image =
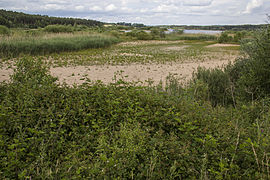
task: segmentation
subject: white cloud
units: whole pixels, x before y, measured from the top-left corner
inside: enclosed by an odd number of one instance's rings
[[[79,11],[82,11],[86,8],[84,6],[78,5],[80,6],[76,6],[75,9]]]
[[[44,6],[45,10],[59,10],[63,9],[63,6],[61,6],[57,4],[47,4]]]
[[[115,5],[113,4],[109,4],[109,5],[105,7],[105,11],[113,11],[117,9]]]
[[[94,7],[90,7],[89,10],[92,11],[102,11],[102,8],[98,6],[92,6]]]
[[[169,13],[177,9],[175,6],[171,5],[167,5],[161,4],[163,5],[160,5],[153,10],[154,12],[163,13]]]
[[[212,0],[184,0],[183,3],[184,6],[207,6],[212,5],[210,4],[214,1]]]
[[[242,13],[246,14],[250,14],[251,13],[253,9],[260,7],[263,5],[263,1],[261,0],[252,0],[249,2],[248,3],[246,7],[246,10]]]
[[[148,24],[226,24],[263,23],[266,19],[265,14],[270,14],[270,0],[101,0],[53,0],[0,0],[0,9],[14,10],[34,14],[42,14],[52,16],[62,16],[84,18],[99,20],[106,22],[118,22],[122,21],[129,22],[134,22]]]

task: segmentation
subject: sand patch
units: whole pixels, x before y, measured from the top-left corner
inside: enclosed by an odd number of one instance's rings
[[[154,85],[158,85],[160,81],[166,82],[166,77],[172,74],[177,78],[181,79],[182,82],[186,82],[191,79],[193,71],[199,67],[213,68],[224,65],[229,63],[229,60],[215,61],[211,60],[206,62],[194,62],[184,63],[176,62],[164,64],[141,64],[119,65],[115,66],[111,65],[101,65],[87,66],[65,67],[59,67],[50,69],[51,74],[59,78],[59,83],[64,82],[70,85],[74,84],[80,84],[84,83],[86,79],[93,81],[100,80],[106,84],[114,82],[114,79],[122,79],[128,82],[134,82],[141,81],[143,85],[147,85],[147,81],[152,80]]]
[[[148,41],[139,41],[123,42],[118,44],[117,46],[130,46],[145,45],[150,45],[154,44],[152,45],[159,44],[166,44],[177,43],[181,43],[185,42],[184,40],[176,41],[163,41],[152,40]]]
[[[122,53],[118,54],[121,56],[125,56],[138,57],[154,57],[151,55],[139,54],[135,53],[137,54],[133,53]]]
[[[190,46],[170,46],[168,47],[162,48],[162,50],[169,51],[179,51],[183,50],[188,47]]]
[[[0,71],[0,82],[7,81],[11,80],[10,79],[10,75],[12,75],[13,71],[13,69],[11,68],[9,68],[5,66],[1,68]]]
[[[96,65],[86,66],[64,67],[50,67],[50,73],[54,76],[59,78],[59,82],[61,83],[65,82],[69,85],[73,85],[74,83],[79,85],[83,83],[87,80],[94,81],[100,80],[107,84],[113,82],[115,78],[117,79],[121,78],[129,82],[135,82],[140,81],[144,84],[147,85],[146,81],[151,80],[156,85],[161,81],[166,82],[166,77],[172,74],[183,82],[187,82],[192,76],[193,71],[199,67],[212,68],[228,64],[230,61],[234,61],[238,56],[234,54],[229,54],[225,56],[222,56],[218,53],[210,55],[204,57],[199,61],[195,58],[185,62],[170,62],[163,64],[156,63],[142,64],[135,63],[131,64],[121,65]],[[13,68],[2,67],[0,70],[0,82],[6,81],[10,80],[9,76],[13,73]]]
[[[241,45],[233,44],[222,44],[218,43],[216,44],[205,46],[210,48],[213,47],[238,47]]]

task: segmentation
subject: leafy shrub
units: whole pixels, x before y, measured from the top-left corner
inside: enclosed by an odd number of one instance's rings
[[[229,74],[218,68],[212,69],[198,68],[196,72],[192,75],[196,82],[197,81],[199,80],[207,84],[208,94],[209,101],[211,102],[213,106],[220,105],[224,105],[231,104],[233,99],[232,96],[232,89]]]
[[[165,34],[164,30],[160,29],[151,29],[150,34],[151,34],[153,39],[165,38]]]
[[[242,39],[246,36],[246,32],[242,31],[244,32],[236,32],[236,33],[233,38],[233,41],[236,42],[240,43]]]
[[[219,38],[218,37],[218,42],[221,43],[226,43],[234,41],[232,40],[234,39],[230,36],[229,36],[227,32],[222,32]]]
[[[0,35],[6,35],[10,34],[10,32],[9,28],[5,27],[7,26],[0,25]]]
[[[242,39],[244,39],[247,35],[248,34],[244,31],[240,31],[234,32],[235,31],[230,32],[231,33],[233,34],[231,35],[228,34],[230,33],[228,32],[226,31],[227,32],[222,32],[218,39],[218,42],[221,43],[231,43],[229,42],[233,43],[232,42],[236,43],[240,43]]]
[[[243,44],[242,49],[247,55],[247,57],[239,60],[245,62],[245,68],[241,72],[241,76],[238,81],[238,84],[242,86],[245,90],[246,94],[248,94],[254,98],[258,98],[270,95],[270,70],[269,72],[270,66],[270,54],[269,50],[270,46],[270,27],[267,28],[260,31],[256,34],[254,39]]]
[[[2,16],[0,16],[0,25],[2,25],[10,28],[10,23],[7,19]]]
[[[3,179],[132,179],[268,179],[270,174],[265,163],[269,162],[268,152],[270,147],[269,100],[265,100],[253,105],[247,104],[236,109],[229,107],[225,108],[219,107],[213,108],[206,102],[199,103],[190,97],[189,92],[179,87],[173,79],[169,79],[170,83],[166,91],[159,92],[147,87],[138,87],[120,82],[108,85],[97,83],[71,87],[57,84],[42,61],[29,58],[25,58],[18,61],[10,84],[0,83],[0,174]],[[219,71],[214,71],[216,77],[222,76]],[[262,114],[262,109],[268,110]]]
[[[184,30],[182,30],[178,29],[180,30],[175,30],[171,33],[174,33],[178,35],[182,35],[184,32]]]
[[[151,34],[144,31],[140,31],[134,30],[125,34],[128,36],[135,37],[136,39],[141,40],[152,40],[153,38]]]
[[[74,28],[72,26],[58,25],[49,25],[45,27],[44,30],[44,31],[54,33],[64,33],[62,32],[70,33],[74,31]]]
[[[217,68],[212,70],[208,70],[199,68],[194,77],[195,81],[200,80],[207,84],[209,93],[209,99],[213,105],[221,104],[219,105],[233,104],[235,105],[236,101],[245,102],[253,102],[257,100],[263,99],[270,96],[270,70],[270,28],[269,26],[266,28],[261,30],[256,33],[254,39],[243,39],[241,45],[243,56],[238,59],[232,64],[227,65],[224,69]]]
[[[270,27],[268,26],[267,28],[259,31],[255,34],[255,38],[243,40],[241,48],[245,55],[244,57],[240,58],[236,61],[235,65],[228,67],[228,71],[237,88],[239,95],[242,99],[249,100],[254,101],[252,100],[263,98],[270,95],[270,70],[269,72],[270,64],[270,53],[268,49],[270,49]]]
[[[136,36],[138,40],[151,40],[152,38],[152,36],[148,33],[144,31],[140,31],[136,33]]]
[[[83,25],[75,25],[74,27],[74,31],[86,31],[91,28],[87,27],[89,26]]]

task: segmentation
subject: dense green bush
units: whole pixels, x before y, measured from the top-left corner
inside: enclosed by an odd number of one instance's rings
[[[270,177],[270,173],[268,169],[270,141],[269,114],[269,101],[258,102],[257,104],[240,106],[236,109],[219,107],[213,108],[205,101],[198,102],[193,97],[192,89],[198,89],[198,84],[190,89],[179,88],[171,78],[169,87],[162,90],[151,87],[138,87],[121,81],[108,85],[97,83],[71,87],[56,84],[56,79],[48,75],[48,70],[41,60],[34,60],[30,58],[18,60],[12,80],[9,84],[0,83],[0,176],[4,179],[160,179],[266,179]]]
[[[139,40],[152,40],[153,38],[153,36],[149,33],[142,30],[138,31],[139,30],[134,30],[125,34],[128,36],[130,36],[135,38]]]
[[[10,22],[5,18],[1,16],[0,17],[0,24],[7,27],[10,27]]]
[[[269,72],[270,66],[270,51],[269,53],[270,45],[270,27],[268,27],[259,31],[255,33],[254,39],[247,39],[242,41],[242,45],[241,47],[245,57],[239,58],[234,65],[226,69],[232,78],[238,91],[239,96],[243,99],[252,101],[266,97],[270,96],[270,70]]]
[[[173,34],[182,35],[184,32],[184,30],[178,29],[179,30],[175,30],[172,32]]]
[[[240,43],[243,38],[245,38],[246,34],[246,32],[244,31],[240,32],[236,32],[236,33],[233,38],[233,41],[239,43]]]
[[[218,37],[218,42],[221,43],[225,43],[232,42],[233,41],[233,37],[227,34],[229,33],[225,32],[222,32],[219,38]]]
[[[200,68],[194,74],[194,81],[191,85],[184,88],[172,77],[168,77],[165,89],[161,86],[142,87],[120,80],[106,86],[99,82],[80,85],[71,87],[64,84],[58,84],[57,79],[51,76],[45,63],[38,59],[24,58],[17,61],[14,73],[11,77],[11,83],[0,83],[0,178],[5,179],[270,179],[269,163],[270,157],[270,134],[269,59],[270,29],[259,31],[255,38],[243,43],[243,51],[247,54],[235,62],[221,69],[215,69],[209,70]]]
[[[62,32],[70,33],[74,31],[74,28],[73,27],[69,25],[70,26],[62,25],[49,25],[45,27],[44,30],[44,31],[54,33],[64,33]]]
[[[194,75],[194,80],[201,80],[206,83],[209,88],[210,100],[214,105],[218,104],[222,105],[231,104],[235,105],[236,101],[243,102],[241,101],[253,102],[270,96],[270,52],[270,30],[269,25],[268,27],[257,32],[252,39],[243,39],[241,47],[243,56],[238,59],[232,64],[227,65],[224,69],[216,69],[212,70],[200,69]]]
[[[6,35],[10,34],[10,32],[9,28],[5,27],[7,26],[0,25],[0,35]]]
[[[91,29],[85,25],[74,25],[74,31],[86,31]]]
[[[222,32],[218,39],[218,42],[221,43],[240,43],[242,39],[246,38],[248,35],[249,34],[245,31],[236,31],[238,32],[232,31],[225,31],[227,32]]]
[[[144,31],[140,31],[136,33],[136,36],[138,40],[150,40],[154,38],[151,36],[152,35]]]
[[[220,105],[224,105],[231,104],[233,100],[232,93],[232,83],[231,85],[229,74],[220,69],[216,68],[217,69],[212,69],[198,68],[196,72],[193,74],[195,81],[200,80],[207,84],[208,94],[208,100],[211,101],[212,105],[215,106],[219,104]]]
[[[165,38],[165,31],[163,29],[157,28],[153,28],[152,30],[151,28],[150,34],[151,34],[153,39],[156,39]]]

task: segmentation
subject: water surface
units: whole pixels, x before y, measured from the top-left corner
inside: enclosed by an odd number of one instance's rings
[[[208,30],[184,30],[184,33],[189,34],[210,34],[211,35],[220,34],[224,31],[220,31]]]

